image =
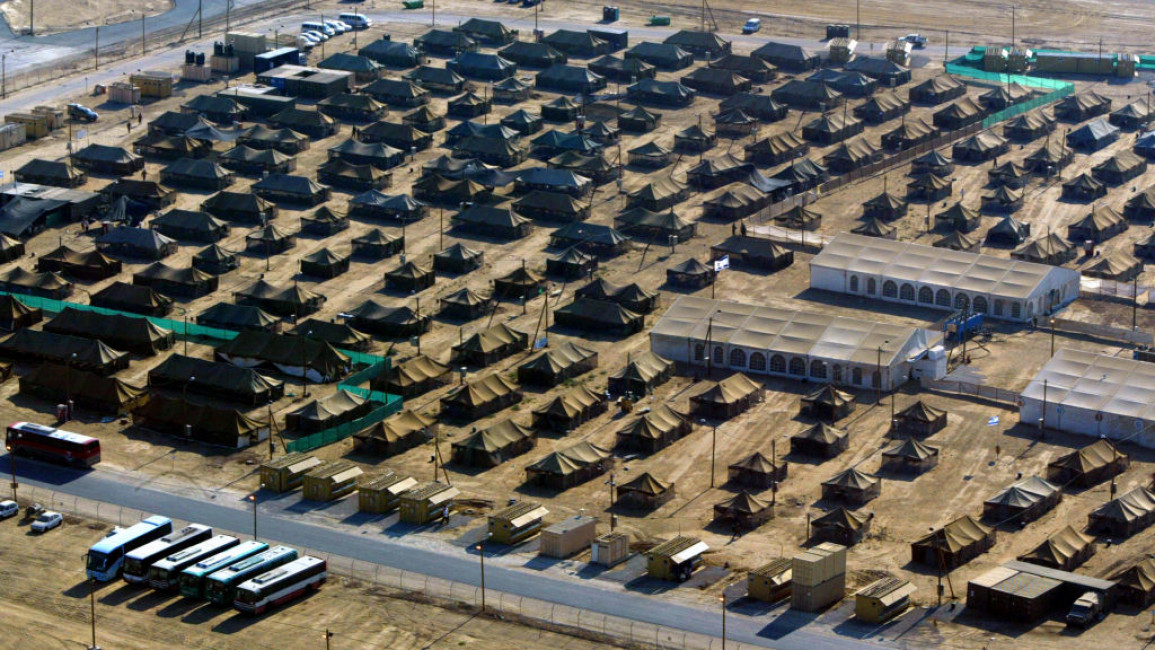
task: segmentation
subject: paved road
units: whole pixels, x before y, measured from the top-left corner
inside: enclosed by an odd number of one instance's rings
[[[720,635],[720,614],[652,597],[604,589],[576,580],[564,580],[491,564],[486,569],[486,588],[694,633],[715,636]],[[259,526],[261,539],[302,546],[358,560],[473,585],[480,581],[477,560],[466,555],[444,554],[404,544],[404,538],[373,537],[342,531],[339,527],[314,525],[279,509],[273,512],[261,511]],[[18,465],[20,483],[189,521],[194,521],[231,531],[247,531],[252,524],[251,513],[239,504],[222,504],[130,485],[99,471],[84,473],[21,459]],[[813,628],[799,627],[799,616],[784,615],[772,623],[766,618],[733,613],[727,617],[727,639],[782,650],[823,650],[873,648],[879,646]],[[0,464],[0,474],[6,475],[11,471],[7,455]]]

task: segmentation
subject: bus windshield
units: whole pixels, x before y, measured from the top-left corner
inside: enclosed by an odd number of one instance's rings
[[[132,557],[126,557],[124,564],[123,569],[126,574],[135,575],[140,575],[143,571],[144,567],[144,563],[140,558]]]
[[[258,601],[260,598],[259,594],[257,590],[242,589],[237,591],[236,598],[237,601],[247,604],[252,604]]]
[[[88,554],[87,569],[97,571],[104,571],[108,566],[111,559],[107,553],[90,551]]]

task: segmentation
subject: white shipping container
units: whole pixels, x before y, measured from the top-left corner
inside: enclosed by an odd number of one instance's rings
[[[226,43],[232,44],[237,53],[259,54],[267,51],[267,39],[266,35],[252,32],[230,32],[226,38]]]
[[[6,150],[24,144],[27,138],[25,124],[11,123],[0,126],[0,150]]]

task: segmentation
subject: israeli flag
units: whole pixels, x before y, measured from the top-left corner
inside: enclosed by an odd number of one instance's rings
[[[990,417],[987,422],[987,426],[993,427],[994,426],[998,426],[1000,422],[1000,417],[996,415]]]
[[[730,260],[728,255],[714,261],[714,268],[715,272],[730,268]]]

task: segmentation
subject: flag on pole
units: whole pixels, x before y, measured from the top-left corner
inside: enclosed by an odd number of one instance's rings
[[[730,268],[730,260],[728,255],[714,261],[714,268],[715,272]]]
[[[991,427],[999,425],[1000,421],[1000,417],[996,415],[990,417],[987,422],[987,426]]]

